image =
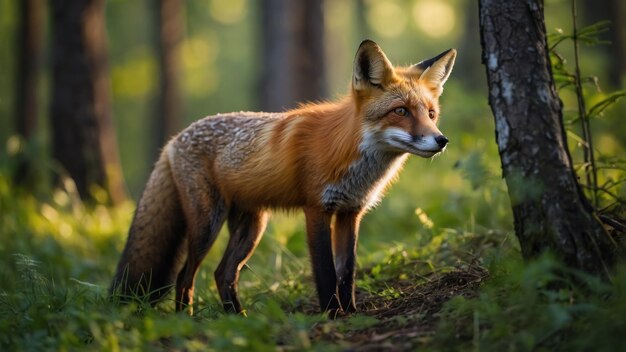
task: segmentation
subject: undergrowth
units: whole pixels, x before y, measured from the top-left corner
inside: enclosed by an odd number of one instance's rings
[[[0,169],[0,350],[208,350],[343,350],[347,349],[454,350],[610,350],[617,347],[626,323],[626,270],[617,271],[612,285],[567,269],[548,257],[523,266],[512,231],[496,225],[507,221],[501,181],[477,150],[459,161],[455,165],[470,187],[443,203],[438,198],[417,208],[406,203],[385,202],[371,216],[372,220],[362,239],[357,295],[360,313],[332,321],[318,311],[299,217],[276,217],[258,251],[243,272],[240,286],[248,317],[224,315],[211,277],[224,243],[218,243],[203,266],[197,285],[197,300],[194,317],[173,312],[172,296],[154,308],[140,301],[122,306],[106,292],[125,238],[134,207],[131,203],[114,208],[80,203],[69,180],[47,197],[38,197],[13,187],[4,169]],[[463,223],[434,211],[438,206],[471,215]],[[401,184],[399,193],[412,191]],[[386,231],[375,224],[388,224]],[[567,272],[570,279],[563,279],[562,272]],[[491,227],[480,225],[491,221]]]
[[[623,348],[623,335],[626,330],[626,266],[620,266],[616,272],[612,283],[566,267],[547,254],[532,262],[522,262],[520,258],[511,257],[495,262],[490,267],[490,277],[476,298],[456,297],[447,303],[441,314],[440,323],[432,348],[444,350],[527,351],[617,351]]]

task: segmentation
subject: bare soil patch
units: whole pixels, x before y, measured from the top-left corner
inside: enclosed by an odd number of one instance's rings
[[[455,296],[462,296],[468,298],[475,297],[481,284],[488,277],[488,271],[484,268],[475,264],[441,272],[434,272],[426,276],[409,274],[407,278],[386,282],[389,287],[393,287],[395,292],[400,293],[394,298],[390,298],[383,295],[358,291],[357,296],[359,312],[365,315],[376,319],[373,324],[361,329],[350,329],[344,332],[337,329],[329,329],[327,325],[320,325],[313,330],[311,338],[315,340],[323,340],[335,343],[349,350],[368,351],[396,351],[413,350],[431,339],[435,332],[439,317],[439,313],[445,303]],[[349,317],[343,317],[339,319],[349,319]]]

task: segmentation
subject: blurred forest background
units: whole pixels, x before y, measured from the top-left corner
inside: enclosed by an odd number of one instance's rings
[[[132,213],[160,149],[167,139],[194,121],[215,113],[237,111],[281,111],[306,101],[333,100],[348,92],[354,54],[361,40],[368,38],[378,42],[393,64],[406,65],[429,58],[449,48],[458,49],[458,58],[441,100],[442,114],[440,129],[451,141],[445,153],[431,161],[413,157],[381,205],[365,217],[361,229],[360,266],[368,266],[395,255],[417,257],[429,268],[478,259],[487,248],[499,248],[504,243],[516,249],[510,206],[494,137],[494,120],[488,105],[485,69],[482,64],[477,1],[471,0],[261,0],[107,0],[74,1],[0,0],[0,208],[3,214],[0,226],[0,280],[5,290],[19,289],[18,271],[23,276],[27,256],[48,267],[44,273],[67,285],[70,278],[106,288],[123,245]],[[587,82],[584,93],[590,107],[626,86],[626,4],[619,0],[579,0],[579,27],[605,20],[612,21],[599,38],[605,45],[581,45],[580,69]],[[302,217],[276,214],[266,236],[249,265],[253,273],[245,273],[242,282],[262,283],[261,293],[272,292],[270,283],[288,281],[291,292],[309,291],[289,280],[308,266]],[[73,96],[82,92],[62,89],[83,83],[74,80],[61,87],[54,73],[75,69],[80,59],[66,53],[81,46],[75,43],[76,23],[87,25],[91,46],[86,47],[98,64],[90,74],[95,78],[99,102],[91,120],[74,121]],[[602,161],[626,156],[626,105],[621,101],[604,111],[603,116],[592,121],[596,151]],[[545,17],[548,34],[572,32],[571,2],[566,0],[545,0]],[[576,119],[577,97],[572,88],[560,89],[573,159],[580,164],[583,158]],[[101,178],[83,170],[84,185],[67,177],[86,148],[92,148],[91,157],[101,148],[107,150]],[[212,286],[212,271],[220,255],[210,254],[197,286],[203,291]],[[573,45],[564,42],[556,49],[573,70]],[[219,308],[215,291],[200,293],[200,305],[210,302]],[[617,170],[605,169],[600,176],[602,182],[619,179]],[[88,2],[92,5],[83,22],[72,20]],[[626,187],[619,182],[610,189],[624,200]],[[260,299],[244,291],[249,306]],[[224,245],[218,243],[211,253],[222,251]],[[85,209],[79,198],[89,199]],[[92,129],[85,135],[78,128]],[[368,289],[368,280],[358,283]]]
[[[106,1],[103,15],[106,19],[104,45],[109,68],[104,79],[109,81],[111,112],[124,178],[133,200],[138,197],[160,147],[167,138],[201,117],[221,112],[248,110],[277,111],[295,106],[298,102],[337,98],[347,93],[353,56],[361,40],[370,38],[378,42],[394,64],[409,64],[428,58],[450,47],[458,48],[459,54],[453,76],[443,98],[444,113],[443,128],[452,137],[454,154],[467,155],[479,147],[494,152],[492,120],[486,102],[485,74],[480,62],[480,48],[476,2],[468,0],[378,1],[326,1],[322,8],[317,1],[304,1],[298,5],[283,1],[216,0],[198,1]],[[0,140],[5,141],[19,133],[16,114],[21,107],[16,104],[18,86],[24,81],[20,74],[20,47],[21,5],[32,2],[38,23],[33,24],[38,43],[32,52],[33,81],[36,85],[34,99],[27,102],[36,116],[28,136],[39,161],[48,160],[51,142],[50,124],[53,52],[52,12],[44,1],[19,1],[3,0],[0,4],[0,117]],[[612,11],[621,2],[605,0],[599,2],[581,1],[580,20],[582,25],[608,19],[613,23],[603,39],[613,44],[582,47],[582,71],[597,77],[604,92],[621,87],[625,71],[623,11]],[[569,1],[549,0],[546,7],[547,32],[571,31]],[[614,154],[624,148],[624,142],[600,135],[600,149]],[[598,124],[611,124],[607,130],[625,132],[624,127],[613,119],[605,119]],[[164,102],[162,85],[174,91],[172,101]],[[566,91],[561,91],[567,107],[573,97]],[[447,156],[437,163],[457,162]],[[60,17],[64,14],[64,2],[59,2]],[[571,54],[571,48],[563,47],[564,54]],[[159,13],[159,6],[171,6]],[[496,154],[485,154],[496,161]]]

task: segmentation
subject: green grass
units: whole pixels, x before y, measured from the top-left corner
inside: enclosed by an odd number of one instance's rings
[[[626,328],[626,269],[618,270],[611,285],[571,271],[547,257],[530,264],[522,264],[512,228],[510,205],[500,173],[495,143],[491,141],[493,126],[482,101],[469,99],[463,104],[447,104],[444,99],[445,118],[441,127],[452,142],[447,152],[431,161],[413,157],[382,203],[364,218],[360,232],[357,286],[361,312],[332,322],[317,312],[316,297],[310,271],[302,214],[274,214],[260,246],[243,271],[239,288],[248,317],[224,315],[213,281],[213,272],[225,247],[226,233],[222,233],[201,267],[197,282],[194,317],[175,313],[171,295],[155,308],[144,304],[120,305],[106,293],[126,237],[135,206],[132,202],[113,208],[101,205],[85,206],[79,201],[72,183],[66,180],[60,189],[50,190],[41,179],[30,190],[19,189],[10,181],[18,159],[44,154],[34,146],[20,146],[18,140],[10,139],[5,153],[0,153],[0,351],[37,350],[323,350],[328,351],[355,348],[446,350],[611,350],[618,347]],[[37,163],[39,174],[48,174],[56,168],[44,159]],[[445,95],[456,96],[460,88],[451,83]],[[482,277],[487,267],[491,277]]]
[[[448,303],[442,313],[438,330],[431,348],[439,349],[501,351],[622,351],[626,326],[626,267],[622,265],[615,272],[612,284],[568,268],[546,255],[531,263],[524,263],[518,258],[513,257],[498,261],[490,268],[491,277],[481,289],[479,296],[473,299],[455,298]]]
[[[610,350],[620,347],[626,323],[626,269],[619,269],[612,285],[570,270],[547,257],[526,265],[522,264],[510,229],[488,228],[472,221],[456,227],[438,227],[446,220],[426,211],[401,216],[393,213],[393,204],[384,204],[371,216],[381,221],[385,216],[395,219],[387,230],[392,240],[364,239],[358,284],[363,313],[331,322],[317,310],[299,216],[277,215],[260,249],[242,275],[241,290],[248,317],[224,315],[212,282],[212,271],[223,247],[223,238],[203,265],[198,284],[196,314],[192,317],[174,312],[171,296],[155,308],[145,304],[120,305],[106,293],[133,211],[132,203],[114,209],[101,206],[86,208],[76,201],[71,186],[53,192],[51,198],[43,200],[15,189],[4,175],[0,180],[1,229],[0,254],[0,346],[2,350],[262,350],[340,350],[353,347],[388,347],[391,343],[404,349],[445,350]],[[448,275],[477,265],[488,268],[491,274],[480,291],[447,292],[454,284],[435,285]],[[496,208],[485,187],[464,194],[466,208],[479,200]],[[423,293],[449,301],[440,312],[418,301]],[[364,236],[374,236],[378,225],[374,222]],[[471,209],[476,220],[487,209]],[[570,279],[563,279],[562,272],[568,272]],[[418,333],[405,331],[416,326]],[[396,309],[391,317],[384,313]],[[407,231],[403,240],[400,231]]]

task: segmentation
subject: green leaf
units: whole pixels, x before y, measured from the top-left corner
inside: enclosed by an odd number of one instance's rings
[[[553,51],[559,44],[568,39],[572,39],[572,35],[564,35],[561,33],[554,33],[548,35],[549,51]]]
[[[604,20],[582,28],[577,32],[577,38],[579,42],[590,45],[607,44],[611,43],[608,41],[598,39],[599,34],[609,31],[610,21]]]
[[[590,108],[587,115],[591,118],[593,117],[597,117],[601,116],[604,110],[605,110],[614,104],[620,99],[626,95],[626,91],[621,90],[615,92],[611,94],[594,105]]]
[[[608,31],[611,23],[611,21],[607,20],[602,20],[600,21],[595,23],[588,26],[586,26],[580,29],[577,33],[579,37],[584,36],[589,36],[587,37],[595,36]]]
[[[583,138],[578,135],[572,131],[570,130],[567,131],[567,136],[577,142],[584,145],[586,143]]]

